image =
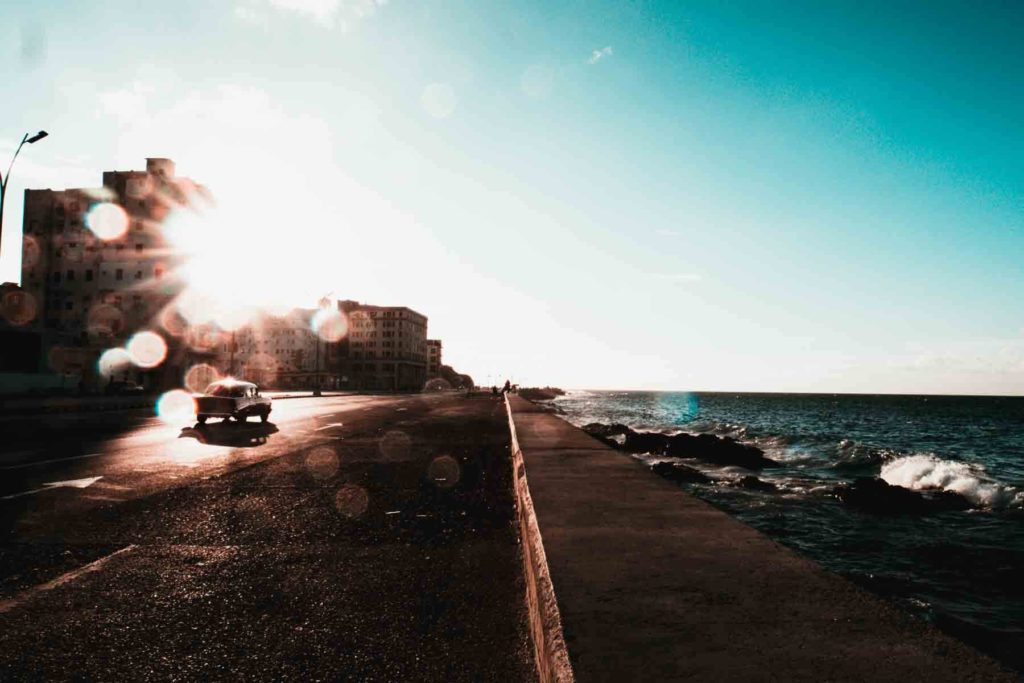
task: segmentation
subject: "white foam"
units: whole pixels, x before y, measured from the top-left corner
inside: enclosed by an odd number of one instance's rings
[[[1022,494],[1012,487],[1003,485],[986,476],[983,468],[960,462],[943,460],[929,454],[917,454],[896,459],[882,466],[880,477],[889,484],[915,490],[943,490],[958,493],[976,505],[989,508],[999,508],[1021,504]]]

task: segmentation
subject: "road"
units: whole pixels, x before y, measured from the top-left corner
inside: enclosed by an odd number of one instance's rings
[[[438,395],[393,397],[350,396],[275,400],[271,423],[193,425],[162,421],[145,410],[0,419],[0,649],[0,679],[311,679],[522,680],[532,678],[510,480],[507,424],[501,402],[485,397]]]

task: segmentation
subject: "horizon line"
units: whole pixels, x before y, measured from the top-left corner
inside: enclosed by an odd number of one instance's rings
[[[818,391],[774,391],[752,390],[669,389],[613,388],[565,388],[563,391],[625,392],[670,393],[745,394],[770,395],[781,394],[795,395],[840,396],[888,396],[921,397],[972,398],[1024,398],[1024,393],[1016,394],[954,394],[925,392],[921,393],[887,392]]]

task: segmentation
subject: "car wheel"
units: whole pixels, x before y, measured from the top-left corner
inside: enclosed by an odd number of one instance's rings
[[[197,418],[197,422],[202,425],[206,423],[207,421],[207,416],[205,415],[198,415]]]

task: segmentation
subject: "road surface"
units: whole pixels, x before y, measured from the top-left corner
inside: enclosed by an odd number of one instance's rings
[[[148,410],[0,418],[0,663],[0,679],[230,679],[523,680],[533,675],[525,621],[509,471],[509,438],[503,404],[486,397],[440,395],[393,397],[349,396],[276,400],[270,423],[195,425],[161,421]]]

